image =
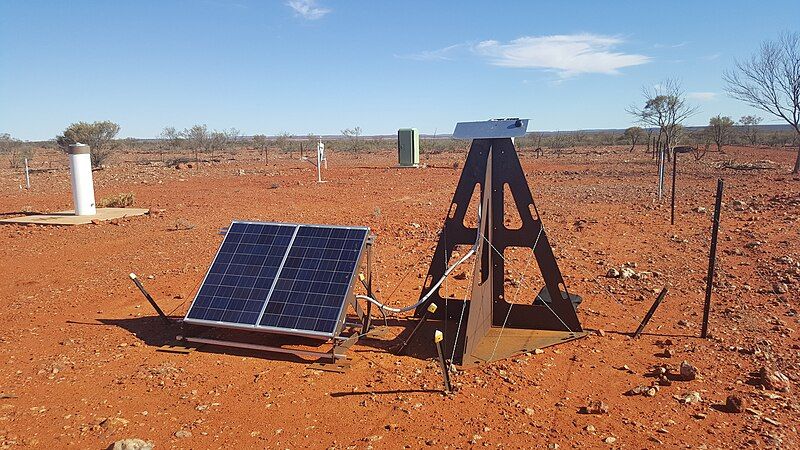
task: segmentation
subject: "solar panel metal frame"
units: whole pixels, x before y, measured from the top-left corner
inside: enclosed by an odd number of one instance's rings
[[[194,319],[188,317],[206,280],[220,253],[224,240],[220,245],[195,295],[193,300],[184,317],[183,321],[190,324],[242,330],[272,333],[315,338],[330,339],[338,335],[342,330],[347,306],[354,302],[355,296],[353,292],[356,276],[365,252],[370,227],[277,222],[265,222],[233,220],[225,232],[226,237],[234,223],[244,224],[269,225],[294,227],[294,232],[284,254],[280,265],[275,275],[275,279],[268,294],[255,325],[239,324],[232,322],[216,321],[201,319]],[[300,227],[365,230],[365,236],[356,259],[356,264],[350,279],[346,296],[340,308],[335,329],[329,333],[310,330],[305,330],[258,325],[274,290],[275,285],[280,277],[282,270]]]

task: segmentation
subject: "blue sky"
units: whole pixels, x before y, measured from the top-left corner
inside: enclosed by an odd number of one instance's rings
[[[275,1],[240,0],[68,1],[0,0],[0,131],[25,140],[50,139],[74,121],[114,120],[122,126],[120,136],[155,137],[166,125],[182,129],[201,122],[215,129],[239,128],[243,133],[338,134],[342,129],[360,126],[366,134],[391,134],[401,127],[417,126],[423,133],[451,133],[456,122],[509,116],[531,118],[530,130],[564,130],[595,128],[625,128],[633,123],[624,108],[641,100],[641,86],[652,86],[667,77],[679,77],[691,103],[701,109],[687,124],[706,124],[709,117],[721,113],[735,118],[755,111],[725,96],[721,74],[734,60],[751,54],[762,40],[775,38],[781,30],[799,31],[800,1],[702,1],[673,1],[662,4],[640,1],[415,2],[307,0]],[[768,123],[780,123],[760,113]]]

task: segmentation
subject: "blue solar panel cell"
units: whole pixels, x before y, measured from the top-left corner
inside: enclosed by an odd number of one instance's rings
[[[267,223],[233,222],[186,317],[187,322],[210,323],[222,325],[323,335],[332,335],[336,331],[362,252],[369,229],[308,225],[294,225]]]
[[[190,319],[255,325],[269,293],[295,230],[295,226],[272,224],[256,224],[233,222],[187,316]]]
[[[259,324],[263,326],[306,330],[324,333],[331,333],[335,330],[345,297],[349,289],[368,230],[364,228],[352,229],[301,225],[296,235],[272,294]]]

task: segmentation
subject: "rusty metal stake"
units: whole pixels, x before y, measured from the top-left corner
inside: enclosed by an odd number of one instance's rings
[[[715,209],[713,218],[711,242],[705,299],[703,319],[701,334],[701,338],[707,338],[708,334],[708,324],[711,306],[711,300],[715,270],[715,264],[717,243],[724,183],[723,179],[718,179],[716,197]]]
[[[168,325],[172,325],[172,322],[161,309],[154,300],[151,296],[145,289],[142,283],[134,273],[130,273],[129,276],[157,313]]]
[[[443,332],[436,330],[434,340],[437,350],[439,360],[443,373],[445,388],[445,392],[449,393],[452,391],[450,382],[449,373],[449,369],[445,361],[441,344],[444,338]]]
[[[666,296],[668,290],[665,286],[661,291],[649,310],[638,327],[633,336],[634,338],[638,338],[641,334],[646,326],[649,322],[654,314],[656,310]]]
[[[418,331],[427,319],[429,315],[434,313],[437,309],[437,305],[431,302],[423,315],[420,319],[417,324],[409,335],[404,341],[401,345],[396,354],[400,355],[404,354],[404,350],[417,331]]]

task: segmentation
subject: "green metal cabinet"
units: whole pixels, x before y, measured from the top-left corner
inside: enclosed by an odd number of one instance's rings
[[[419,131],[415,128],[404,128],[398,130],[398,160],[400,166],[409,167],[415,167],[419,165]]]

